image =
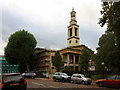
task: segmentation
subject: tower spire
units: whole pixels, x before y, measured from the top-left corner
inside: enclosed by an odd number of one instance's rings
[[[74,7],[72,7],[72,11],[74,11]]]
[[[79,45],[79,38],[80,40],[79,35],[79,25],[77,25],[76,16],[76,11],[75,13],[74,8],[72,8],[72,10],[70,14],[71,15],[71,19],[69,23],[71,24],[68,26],[68,36],[67,41],[68,47],[71,46],[75,46]]]

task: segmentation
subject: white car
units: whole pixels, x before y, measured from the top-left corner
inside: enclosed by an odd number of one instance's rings
[[[71,83],[80,83],[85,85],[86,84],[90,85],[92,82],[93,81],[89,78],[87,78],[82,74],[73,74],[71,77]]]

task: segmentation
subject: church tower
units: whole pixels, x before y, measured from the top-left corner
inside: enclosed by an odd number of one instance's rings
[[[78,41],[80,40],[79,35],[79,25],[77,25],[76,16],[76,12],[75,12],[73,7],[71,14],[70,12],[71,17],[71,21],[69,22],[68,31],[67,45],[68,47],[72,46],[76,46],[79,45],[80,42]]]

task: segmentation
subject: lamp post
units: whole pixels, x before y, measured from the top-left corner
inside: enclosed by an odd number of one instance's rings
[[[102,76],[104,79],[104,64],[105,66],[104,62],[101,63],[102,67]]]

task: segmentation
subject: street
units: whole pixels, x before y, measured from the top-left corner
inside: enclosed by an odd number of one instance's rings
[[[93,81],[91,85],[87,85],[75,84],[67,82],[54,82],[54,81],[50,79],[41,78],[37,78],[35,79],[26,79],[27,81],[27,87],[28,89],[27,90],[31,89],[36,90],[36,89],[39,90],[46,88],[49,89],[66,89],[64,90],[69,89],[84,89],[82,90],[87,89],[85,90],[89,89],[87,90],[94,90],[92,89],[96,90],[94,89],[101,90],[117,90],[117,89],[105,87],[98,87],[95,83],[95,81]]]

